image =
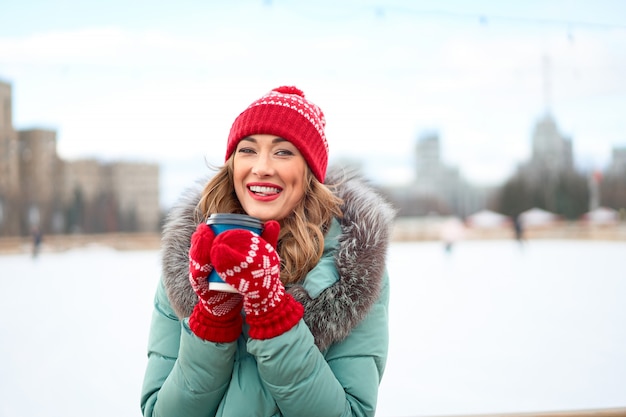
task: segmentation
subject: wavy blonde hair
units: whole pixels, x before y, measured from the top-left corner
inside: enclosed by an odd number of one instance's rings
[[[290,215],[281,221],[281,228],[277,250],[281,259],[281,281],[285,284],[299,282],[318,263],[322,256],[324,244],[324,236],[330,226],[332,219],[342,217],[341,205],[343,201],[332,192],[331,188],[319,182],[308,168],[305,180],[305,189],[304,198],[299,202]],[[209,181],[203,189],[196,211],[197,222],[204,221],[213,213],[245,213],[236,195],[233,180],[233,158],[232,155]]]

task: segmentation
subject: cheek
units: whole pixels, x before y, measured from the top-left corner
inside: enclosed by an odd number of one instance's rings
[[[238,199],[241,201],[242,197],[243,197],[246,190],[243,184],[243,176],[241,170],[234,169],[233,172],[233,182],[236,194]]]
[[[242,187],[240,183],[235,183],[234,189],[235,187],[235,193],[237,198],[241,203],[243,199],[245,194],[245,192],[246,190]]]
[[[305,192],[305,181],[306,181],[303,176],[302,179],[298,182],[296,184],[294,188],[294,195],[295,199],[299,201],[300,200],[304,198]]]

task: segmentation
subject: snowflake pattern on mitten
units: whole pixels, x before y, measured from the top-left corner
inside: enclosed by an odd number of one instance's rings
[[[274,247],[261,236],[253,232],[245,230],[229,230],[216,237],[211,253],[214,266],[220,277],[239,291],[244,296],[243,305],[247,321],[250,326],[250,337],[264,339],[276,336],[290,329],[299,321],[303,314],[303,307],[287,293],[280,279],[280,259]]]
[[[205,340],[221,343],[231,342],[235,341],[241,332],[242,326],[241,310],[243,298],[241,294],[216,291],[209,289],[208,276],[213,269],[210,258],[210,250],[213,244],[215,235],[208,225],[201,223],[192,236],[189,252],[189,280],[192,288],[197,295],[199,300],[189,318],[189,326],[193,333]]]

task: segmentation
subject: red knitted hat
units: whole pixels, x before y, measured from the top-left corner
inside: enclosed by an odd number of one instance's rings
[[[237,117],[230,130],[226,152],[226,160],[233,153],[240,140],[248,136],[256,134],[269,134],[278,136],[291,142],[302,154],[316,178],[323,183],[325,178],[328,161],[328,146],[324,131],[325,127],[325,116],[319,107],[305,98],[303,92],[295,87],[283,86],[274,89],[253,103]]]

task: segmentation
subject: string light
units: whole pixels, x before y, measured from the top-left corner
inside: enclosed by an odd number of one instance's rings
[[[528,25],[559,26],[565,26],[571,34],[572,27],[581,28],[609,30],[614,29],[626,29],[626,24],[597,22],[576,20],[514,16],[481,13],[463,12],[456,12],[444,10],[427,10],[404,6],[374,4],[369,6],[357,5],[352,6],[339,3],[336,8],[330,9],[316,6],[314,15],[319,17],[323,15],[336,20],[338,11],[344,19],[349,20],[367,13],[372,15],[379,19],[384,19],[394,15],[437,16],[444,18],[466,19],[476,21],[483,25],[500,21],[505,22]],[[288,2],[280,4],[293,10],[300,8],[301,4]],[[311,10],[302,8],[304,14],[311,17]],[[266,5],[272,6],[273,2],[269,0],[263,0]]]

